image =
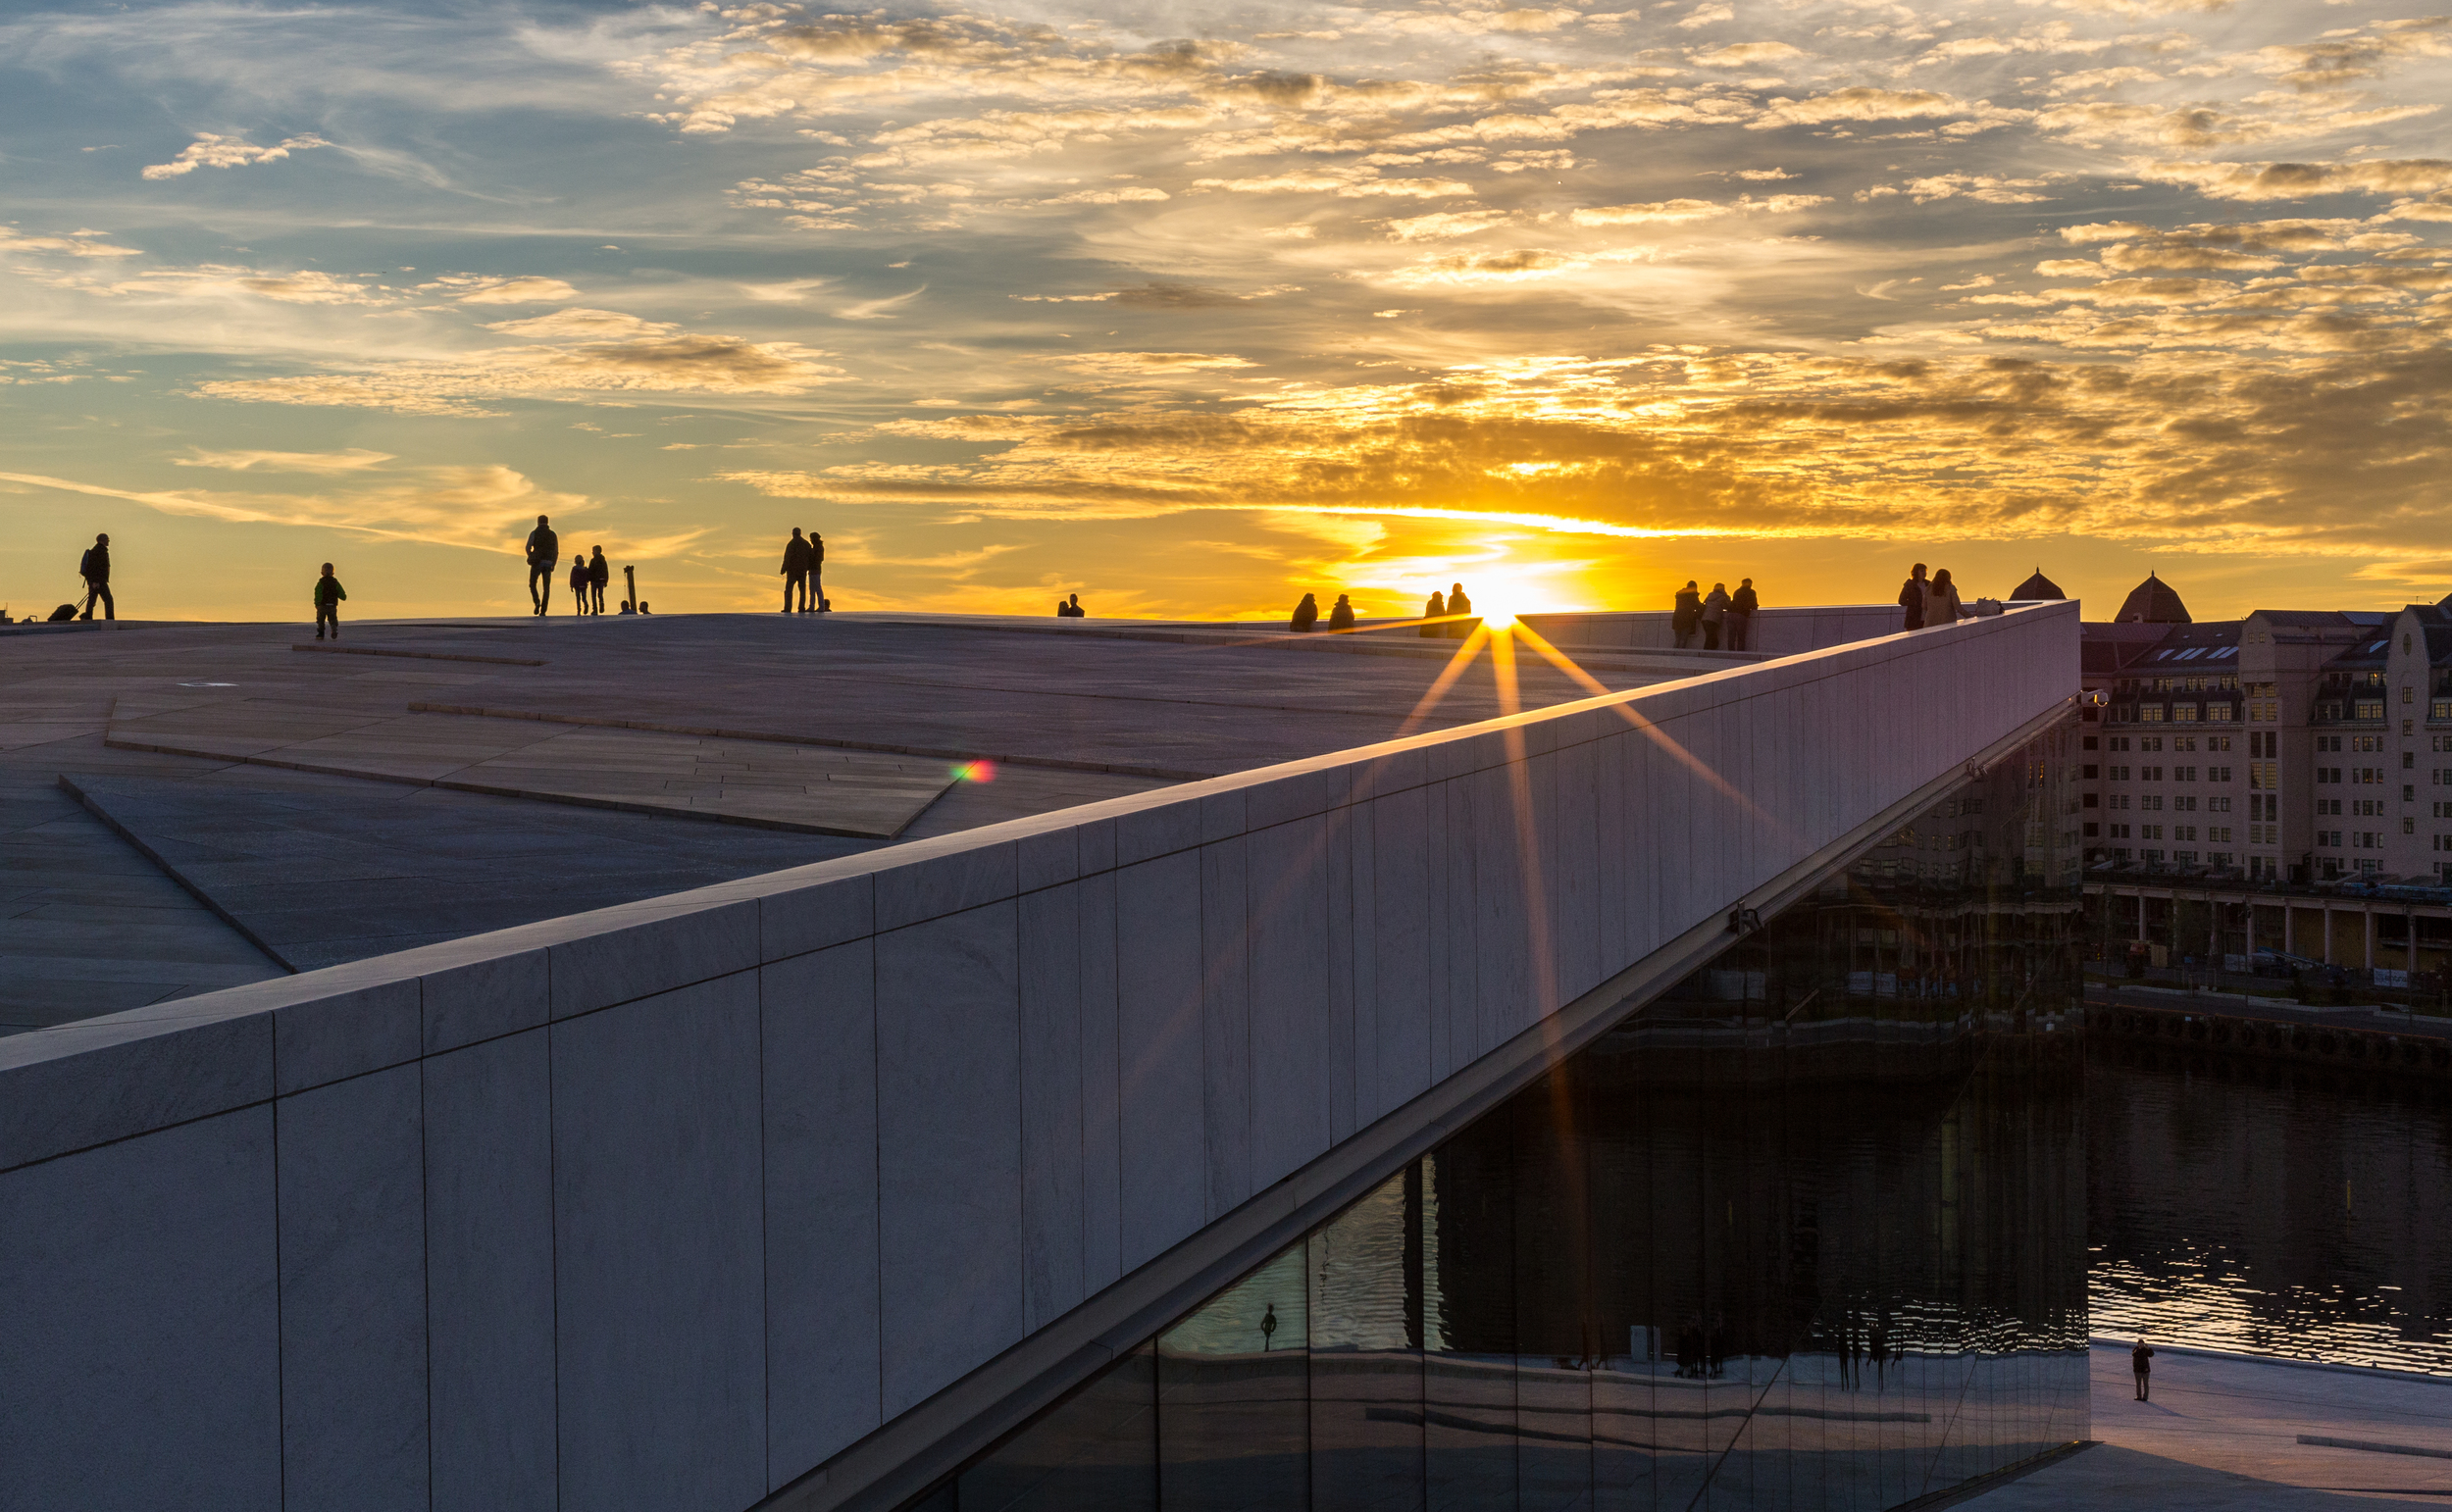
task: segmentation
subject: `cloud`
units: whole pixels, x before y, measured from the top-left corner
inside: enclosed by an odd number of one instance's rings
[[[327,147],[332,144],[313,134],[295,135],[270,147],[258,147],[241,138],[211,133],[196,133],[196,138],[170,162],[143,167],[141,177],[153,181],[185,176],[200,168],[228,169],[284,160],[293,152]]]
[[[665,334],[678,328],[670,324],[648,322],[626,313],[582,307],[574,307],[517,320],[489,323],[485,328],[521,337],[548,340],[615,339]]]
[[[1391,277],[1401,283],[1467,285],[1505,284],[1538,278],[1590,266],[1589,261],[1546,249],[1520,249],[1515,251],[1454,255],[1424,260],[1398,271]]]
[[[1719,69],[1753,68],[1807,56],[1802,50],[1787,43],[1775,41],[1759,41],[1726,45],[1710,51],[1692,54],[1688,60],[1699,66]]]
[[[1753,129],[1768,129],[1789,126],[1949,117],[1965,117],[1982,125],[2027,120],[2026,112],[1995,108],[1987,101],[1967,101],[1942,92],[1927,90],[1894,90],[1868,86],[1854,86],[1801,99],[1775,98],[1767,102],[1760,116],[1746,124]]]
[[[1579,208],[1568,215],[1572,224],[1583,227],[1688,224],[1736,214],[1753,213],[1788,214],[1829,203],[1826,196],[1784,194],[1759,198],[1747,194],[1728,204],[1689,199],[1602,207]]]
[[[496,553],[514,549],[536,513],[580,514],[592,506],[586,496],[542,488],[521,472],[496,464],[423,466],[392,479],[333,492],[282,493],[178,490],[128,490],[57,477],[0,472],[0,479],[39,488],[128,500],[166,514],[242,523],[342,530],[371,538],[422,542]]]
[[[177,465],[240,472],[255,471],[339,475],[366,471],[395,459],[393,454],[358,448],[327,452],[293,452],[259,450],[215,451],[196,449],[189,457],[173,459]]]
[[[563,279],[542,276],[527,276],[503,278],[480,277],[460,276],[435,280],[428,286],[444,288],[460,303],[481,305],[548,302],[579,298],[581,292]]]
[[[2355,162],[2306,163],[2272,162],[2240,163],[2156,161],[2130,164],[2130,173],[2147,181],[2185,184],[2212,198],[2241,201],[2300,199],[2342,193],[2425,195],[2452,187],[2452,159],[2401,159]]]
[[[1060,359],[1061,364],[1078,372],[1105,378],[1137,378],[1247,369],[1254,365],[1239,356],[1201,353],[1127,351],[1081,354]]]
[[[98,239],[108,233],[96,231],[81,231],[69,235],[26,235],[9,227],[0,226],[0,253],[49,254],[85,258],[122,258],[141,255],[140,249],[120,246]]]
[[[1475,234],[1506,224],[1510,217],[1506,211],[1484,210],[1467,212],[1439,212],[1385,222],[1388,238],[1399,241],[1452,238]]]

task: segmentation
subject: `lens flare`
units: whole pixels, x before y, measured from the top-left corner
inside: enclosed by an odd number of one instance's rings
[[[984,758],[954,765],[949,770],[949,778],[954,781],[993,782],[996,774],[996,765],[991,761]]]

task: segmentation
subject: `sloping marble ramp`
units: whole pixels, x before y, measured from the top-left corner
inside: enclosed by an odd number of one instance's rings
[[[268,698],[224,698],[165,707],[121,702],[109,725],[106,745],[513,797],[707,819],[767,828],[868,838],[893,838],[918,817],[954,780],[948,764],[936,759],[648,731],[571,727]]]
[[[857,853],[877,842],[673,822],[649,815],[558,809],[485,796],[264,771],[262,786],[232,781],[232,772],[190,781],[88,776],[61,779],[61,784],[181,885],[281,964],[301,971]]]

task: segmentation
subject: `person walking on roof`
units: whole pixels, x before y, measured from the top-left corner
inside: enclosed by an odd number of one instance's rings
[[[535,615],[541,616],[547,613],[554,570],[559,564],[558,534],[550,529],[548,516],[539,514],[536,528],[527,537],[525,552],[530,571],[529,583]]]
[[[2135,1401],[2150,1401],[2151,1359],[2156,1352],[2140,1337],[2132,1349],[2132,1372],[2135,1387]]]
[[[313,586],[313,600],[316,617],[316,637],[319,641],[326,638],[326,626],[330,625],[331,638],[335,641],[340,637],[336,605],[347,597],[345,590],[335,578],[333,564],[328,562],[322,565],[321,575]]]
[[[93,546],[87,549],[80,559],[79,573],[87,589],[78,618],[90,622],[97,600],[102,605],[105,621],[115,620],[115,603],[109,586],[110,569],[109,536],[105,533],[98,533]]]
[[[568,577],[569,585],[574,594],[576,615],[585,616],[588,613],[588,588],[587,559],[583,556],[575,555]]]
[[[783,554],[781,572],[785,580],[783,613],[805,612],[808,595],[808,577],[811,564],[811,548],[800,528],[792,528]]]
[[[1912,631],[1922,628],[1927,584],[1925,580],[1926,565],[1920,562],[1914,565],[1911,575],[1900,590],[1898,603],[1903,612],[1902,630]]]

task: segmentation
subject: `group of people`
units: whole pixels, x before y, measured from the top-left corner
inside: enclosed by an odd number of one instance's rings
[[[1761,604],[1751,578],[1745,578],[1732,595],[1723,582],[1715,582],[1708,596],[1699,592],[1697,580],[1691,580],[1674,595],[1671,626],[1676,649],[1751,651],[1751,621]]]
[[[823,595],[822,575],[825,553],[822,536],[811,529],[804,538],[801,528],[792,528],[784,552],[781,571],[785,583],[783,613],[819,613],[832,607]]]
[[[1290,629],[1297,632],[1308,632],[1318,628],[1320,617],[1314,594],[1306,592],[1302,597],[1291,616]],[[1328,617],[1327,628],[1332,630],[1352,630],[1356,622],[1356,616],[1348,595],[1340,593],[1337,597]]]
[[[1434,588],[1425,604],[1419,635],[1424,638],[1464,638],[1471,630],[1472,604],[1461,583],[1456,581],[1445,595]],[[1308,632],[1320,628],[1320,614],[1314,594],[1305,592],[1296,606],[1289,623],[1293,632]],[[1356,614],[1348,595],[1340,592],[1328,614],[1326,628],[1332,631],[1353,630],[1356,624]]]
[[[1903,612],[1903,630],[1910,630],[1952,624],[1959,619],[1968,617],[1948,569],[1937,570],[1927,580],[1925,564],[1916,562],[1901,590],[1897,601]]]
[[[554,574],[560,562],[558,534],[550,528],[548,516],[538,515],[536,528],[527,538],[525,549],[530,572],[529,582],[534,615],[547,615]],[[605,590],[609,583],[610,566],[599,544],[587,555],[575,555],[566,577],[577,616],[603,615]]]

